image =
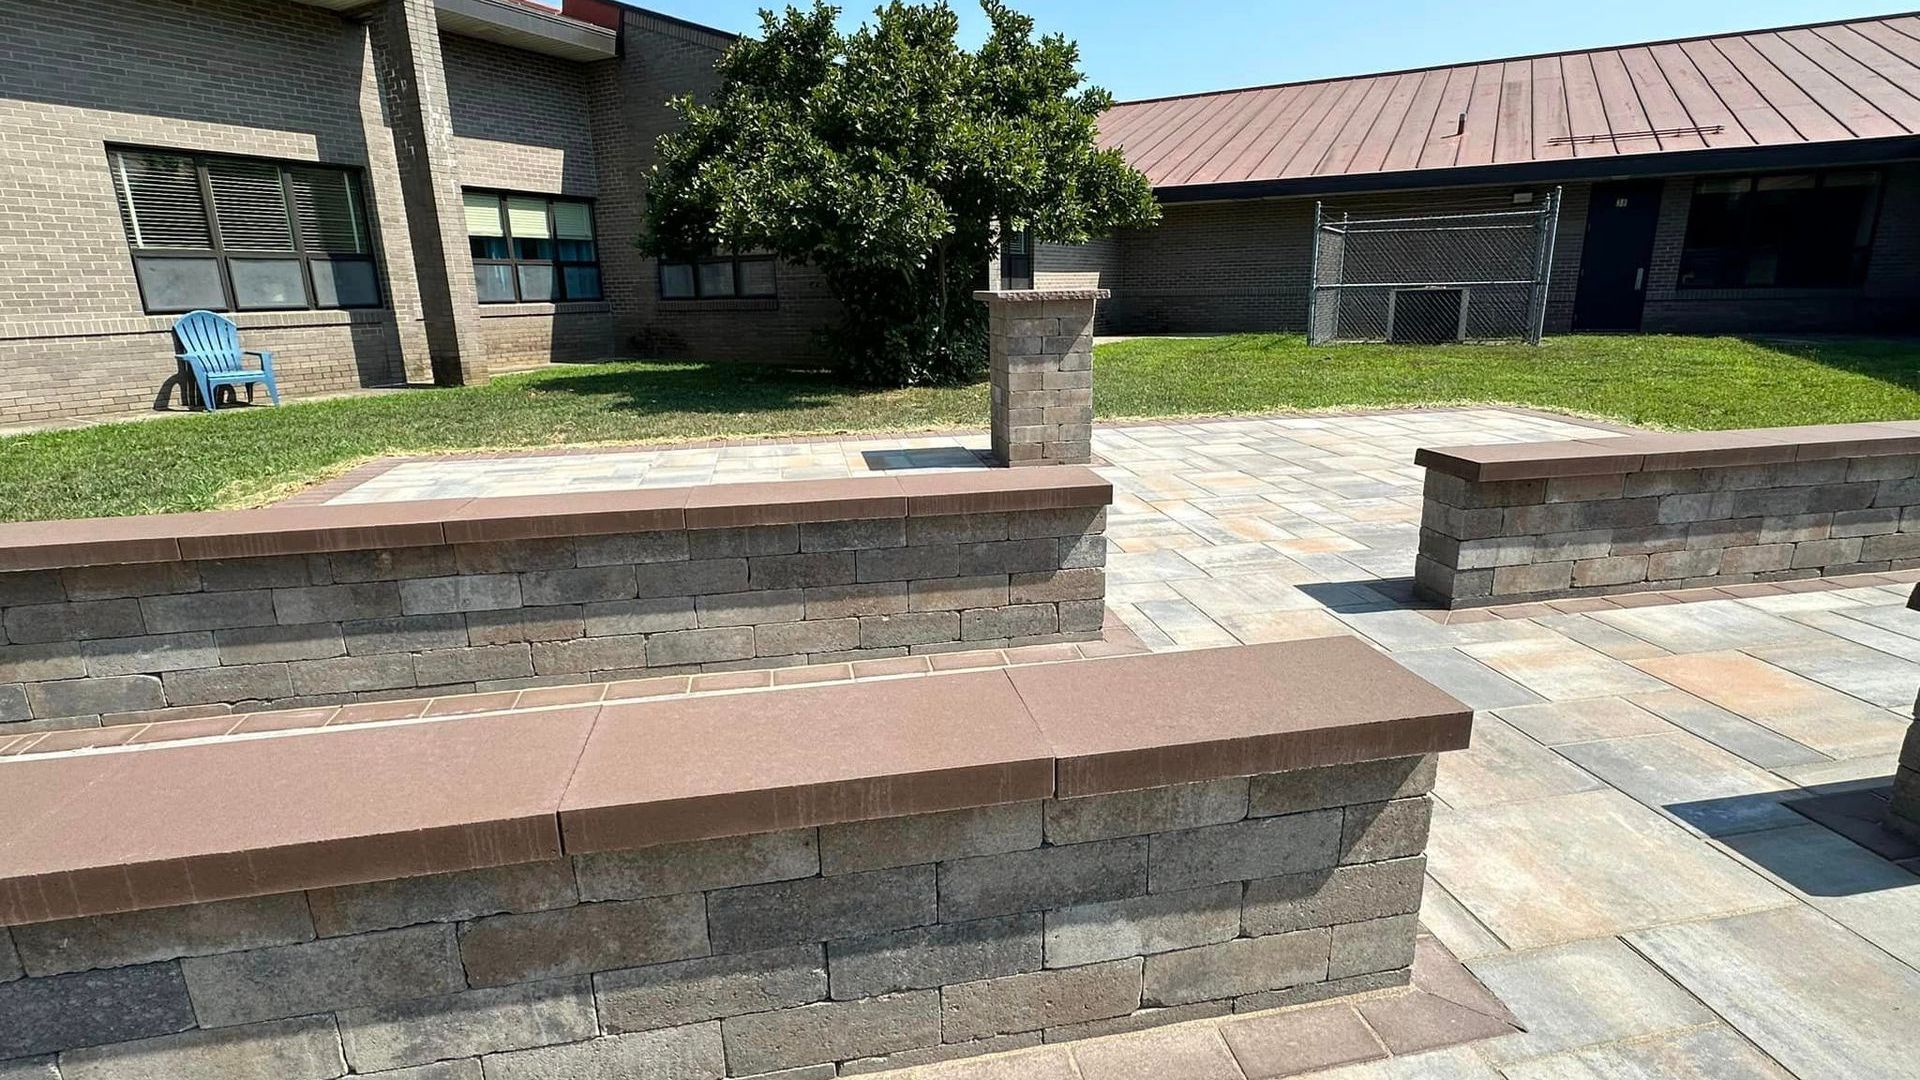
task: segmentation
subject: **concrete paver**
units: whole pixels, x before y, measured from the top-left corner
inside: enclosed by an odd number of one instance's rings
[[[1754,1048],[1735,1031],[1721,1024],[1686,1031],[1595,1047],[1565,1055],[1525,1062],[1504,1070],[1505,1080],[1788,1080],[1792,1075]]]
[[[1108,606],[1154,650],[1354,633],[1481,711],[1472,750],[1445,756],[1439,775],[1423,922],[1497,991],[1532,1030],[1422,1053],[1402,1033],[1396,1055],[1310,1074],[1322,1080],[1589,1080],[1888,1077],[1920,1074],[1920,879],[1780,803],[1814,785],[1885,782],[1920,686],[1920,614],[1904,608],[1908,584],[1883,584],[1645,606],[1531,606],[1497,614],[1419,612],[1409,593],[1424,473],[1410,463],[1418,446],[1609,437],[1611,429],[1514,410],[1474,409],[1156,423],[1095,429],[1097,467],[1116,487],[1108,530]],[[406,464],[335,497],[341,501],[506,494],[970,466],[985,437],[958,435]],[[1253,1076],[1218,1031],[1252,1021],[1246,1015],[1185,1024],[1211,1035],[1121,1035],[909,1070],[912,1080],[1095,1080],[1099,1077]],[[1476,1013],[1429,993],[1439,1004],[1403,1006],[1402,1031],[1473,1026]]]
[[[1713,1023],[1715,1015],[1617,938],[1603,937],[1561,946],[1483,958],[1468,966],[1514,1013],[1526,1030],[1481,1048],[1488,1060],[1500,1065],[1616,1041]]]
[[[1801,1079],[1911,1076],[1920,1055],[1920,1026],[1911,1022],[1911,1011],[1920,997],[1920,974],[1809,907],[1798,905],[1728,918],[1675,924],[1628,935],[1633,945],[1779,1064]]]
[[[1791,903],[1791,898],[1751,871],[1616,790],[1599,790],[1549,799],[1464,810],[1437,809],[1429,848],[1430,872],[1501,939],[1516,949],[1556,944],[1676,922]]]

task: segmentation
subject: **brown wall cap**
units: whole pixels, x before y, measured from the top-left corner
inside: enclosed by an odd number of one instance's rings
[[[555,858],[561,853],[554,812],[598,710],[583,708],[539,714],[315,733],[6,763],[0,778],[0,803],[10,827],[0,842],[0,925],[145,909]]]
[[[1351,637],[855,683],[467,718],[0,761],[0,926],[398,878],[717,837],[1423,754],[1467,746],[1472,715],[1465,706]]]
[[[1872,457],[1920,453],[1920,421],[1881,422],[1682,433],[1646,433],[1618,437],[1530,443],[1516,443],[1418,449],[1414,464],[1472,481],[1484,482],[1778,463],[1846,457]]]
[[[978,290],[973,293],[974,299],[986,302],[1015,303],[1038,303],[1052,301],[1093,301],[1110,298],[1111,292],[1103,288],[1076,288],[1069,289],[985,290]]]
[[[686,528],[707,529],[905,516],[905,503],[898,482],[890,475],[841,479],[714,484],[689,489],[686,504]]]
[[[749,695],[609,706],[588,745],[560,810],[561,830],[568,853],[600,851],[1044,798],[1053,793],[1053,761],[1047,743],[1002,672],[990,671],[951,676],[851,684]]]
[[[1063,798],[1245,775],[1422,754],[1467,747],[1473,714],[1465,705],[1352,636],[1148,655],[1078,663],[1009,668],[1008,675],[1048,739],[1058,760],[1056,794]]]
[[[183,560],[218,559],[316,553],[382,547],[430,546],[445,543],[442,523],[471,502],[465,499],[286,507],[177,515],[180,553]]]
[[[1057,467],[937,473],[902,474],[899,478],[908,517],[1099,507],[1112,504],[1112,484],[1084,465]]]
[[[691,488],[678,487],[600,492],[473,499],[442,524],[448,544],[671,530],[685,527],[684,507]]]
[[[96,565],[311,553],[688,528],[699,529],[935,514],[1103,505],[1111,501],[1111,486],[1088,469],[1064,467],[1038,470],[967,469],[949,473],[712,485],[536,496],[270,507],[254,510],[0,524],[0,572]]]
[[[115,563],[178,561],[179,557],[177,515],[144,515],[127,517],[25,522],[0,524],[0,571],[17,571]]]

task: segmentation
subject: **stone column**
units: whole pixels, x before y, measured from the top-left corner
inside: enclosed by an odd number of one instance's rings
[[[1916,722],[1910,727],[1895,775],[1887,822],[1893,829],[1920,842],[1920,702],[1916,702]]]
[[[1897,764],[1886,823],[1889,827],[1920,842],[1920,696],[1915,703],[1915,722],[1910,727]],[[1915,618],[1920,618],[1920,585],[1916,585],[1906,605],[1915,611]]]
[[[1093,324],[1096,302],[1109,296],[1108,289],[988,290],[973,294],[990,307],[991,441],[993,456],[1003,466],[1082,464],[1091,461]]]
[[[387,0],[374,25],[420,299],[422,319],[435,384],[470,385],[487,381],[487,366],[466,232],[448,96],[434,0]]]

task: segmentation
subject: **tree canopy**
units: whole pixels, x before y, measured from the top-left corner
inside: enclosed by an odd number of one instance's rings
[[[718,63],[721,85],[710,103],[676,99],[683,126],[662,138],[648,187],[646,250],[667,258],[721,250],[764,250],[818,269],[844,310],[832,344],[845,367],[860,381],[892,385],[953,382],[975,373],[984,357],[985,310],[971,298],[995,249],[994,221],[1027,230],[1035,243],[1078,243],[1159,217],[1148,181],[1116,152],[1095,146],[1097,120],[1113,99],[1084,81],[1076,46],[1060,34],[1035,35],[1034,21],[998,0],[980,0],[991,26],[985,42],[971,52],[957,43],[958,18],[947,2],[889,2],[851,33],[837,28],[838,8],[817,0],[811,8],[761,12],[762,35],[737,42]]]

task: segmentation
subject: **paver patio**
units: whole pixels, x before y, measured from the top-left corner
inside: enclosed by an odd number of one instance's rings
[[[1109,524],[1109,608],[1156,650],[1353,633],[1480,709],[1473,750],[1445,757],[1437,787],[1424,922],[1516,1013],[1526,1033],[1314,1073],[1340,1080],[1605,1077],[1896,1077],[1919,1071],[1920,877],[1788,808],[1811,785],[1886,782],[1920,685],[1920,615],[1903,608],[1912,574],[1742,592],[1529,605],[1502,613],[1416,611],[1409,589],[1423,477],[1410,459],[1417,446],[1604,436],[1608,429],[1513,410],[1475,409],[1115,426],[1095,430],[1095,450],[1117,493]],[[925,438],[410,462],[370,472],[330,496],[338,502],[526,493],[729,480],[853,475],[870,468],[971,468],[985,438]],[[913,1080],[1166,1077],[1260,1078],[1291,1074],[1254,1036],[1224,1018],[908,1071]],[[1348,1038],[1352,1016],[1328,1014],[1328,1030]]]

